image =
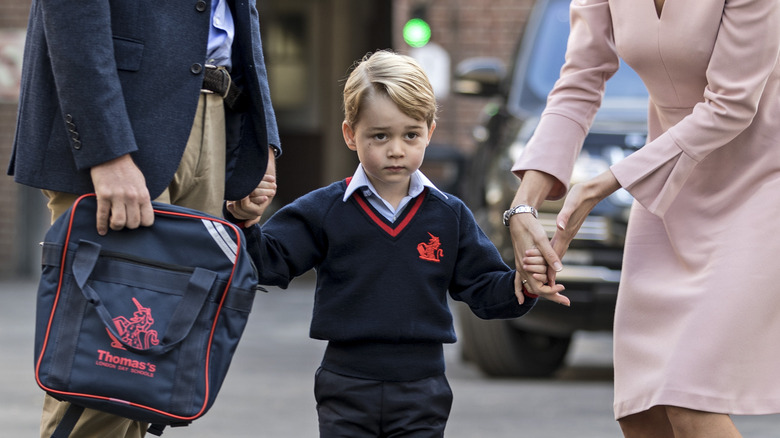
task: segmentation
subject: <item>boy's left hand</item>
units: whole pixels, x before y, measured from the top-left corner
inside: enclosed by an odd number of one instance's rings
[[[531,275],[532,278],[543,284],[550,282],[550,271],[546,262],[540,250],[534,248],[526,251],[525,256],[522,260],[522,267],[525,272]]]
[[[276,177],[267,173],[262,180],[254,190],[246,197],[238,201],[227,201],[226,206],[227,210],[237,219],[244,220],[247,227],[255,224],[259,222],[263,213],[267,209],[276,193]]]
[[[564,286],[556,283],[555,280],[556,271],[549,267],[544,257],[539,249],[534,248],[526,251],[522,261],[522,268],[525,273],[530,275],[527,283],[537,282],[544,287],[536,294],[541,298],[553,301],[566,306],[570,306],[570,299],[560,293],[564,291]],[[520,298],[525,285],[518,271],[515,284],[516,290],[516,295]],[[521,304],[525,301],[519,300]],[[535,293],[527,289],[531,293]]]

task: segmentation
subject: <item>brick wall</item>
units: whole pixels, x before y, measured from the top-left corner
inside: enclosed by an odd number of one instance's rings
[[[401,29],[415,7],[427,4],[427,19],[432,29],[432,40],[447,50],[451,58],[451,68],[454,69],[458,62],[471,57],[484,56],[497,57],[508,63],[535,0],[395,0],[394,29]],[[485,99],[452,96],[440,101],[441,110],[435,136],[436,142],[453,145],[467,154],[473,151],[472,130],[481,110],[487,102]],[[394,46],[400,51],[407,47],[400,34],[394,36]]]
[[[25,28],[27,23],[30,7],[30,0],[0,0],[0,25],[0,29]]]

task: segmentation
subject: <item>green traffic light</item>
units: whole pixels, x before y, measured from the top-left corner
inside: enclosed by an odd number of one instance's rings
[[[431,35],[431,29],[427,22],[419,18],[412,18],[404,25],[403,32],[403,38],[408,45],[416,48],[425,46],[430,41]]]

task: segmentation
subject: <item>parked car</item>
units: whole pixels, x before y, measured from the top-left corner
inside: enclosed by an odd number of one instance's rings
[[[534,130],[563,63],[569,28],[569,0],[537,0],[509,68],[496,59],[478,58],[465,60],[457,66],[452,88],[457,94],[491,97],[474,132],[477,147],[474,156],[468,158],[460,194],[473,211],[484,230],[498,247],[508,264],[515,265],[509,230],[502,224],[501,215],[510,205],[519,183],[510,170]],[[484,321],[477,318],[462,305],[457,308],[462,356],[473,362],[487,375],[509,377],[543,377],[551,375],[562,366],[573,335],[578,330],[611,331],[618,286],[628,211],[633,199],[626,191],[620,190],[597,205],[582,227],[563,259],[565,268],[557,277],[571,301],[571,308],[543,300],[529,314],[515,320]],[[596,175],[645,144],[648,93],[638,76],[627,65],[622,65],[618,73],[608,81],[603,103],[574,168],[572,185]],[[539,211],[539,219],[551,237],[555,230],[555,219],[562,202],[544,202]]]

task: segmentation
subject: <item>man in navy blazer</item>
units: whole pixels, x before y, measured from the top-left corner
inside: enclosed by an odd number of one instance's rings
[[[19,183],[47,190],[79,194],[96,191],[100,201],[111,202],[112,228],[123,228],[121,209],[140,213],[142,204],[156,198],[168,187],[180,163],[193,123],[204,79],[210,23],[210,4],[208,0],[165,2],[150,0],[83,0],[74,3],[49,0],[33,0],[23,61],[23,71],[17,129],[9,171]],[[258,14],[253,2],[228,0],[235,27],[231,75],[233,85],[241,88],[245,104],[235,109],[226,109],[227,141],[227,170],[224,199],[240,200],[255,188],[265,172],[271,146],[278,156],[280,143],[269,91],[260,37]],[[101,198],[104,183],[107,196]],[[144,200],[143,191],[148,189],[148,198]]]
[[[17,128],[8,172],[19,183],[42,189],[48,198],[53,220],[65,211],[79,195],[94,191],[98,198],[97,231],[152,225],[152,198],[221,215],[223,200],[241,200],[249,195],[266,173],[275,174],[274,156],[282,152],[271,102],[261,43],[258,12],[252,0],[200,0],[178,1],[138,0],[81,0],[77,2],[33,0],[25,48]],[[80,419],[73,436],[141,437],[145,435],[147,425],[88,410]],[[64,404],[46,396],[41,434],[48,437],[62,416]]]

